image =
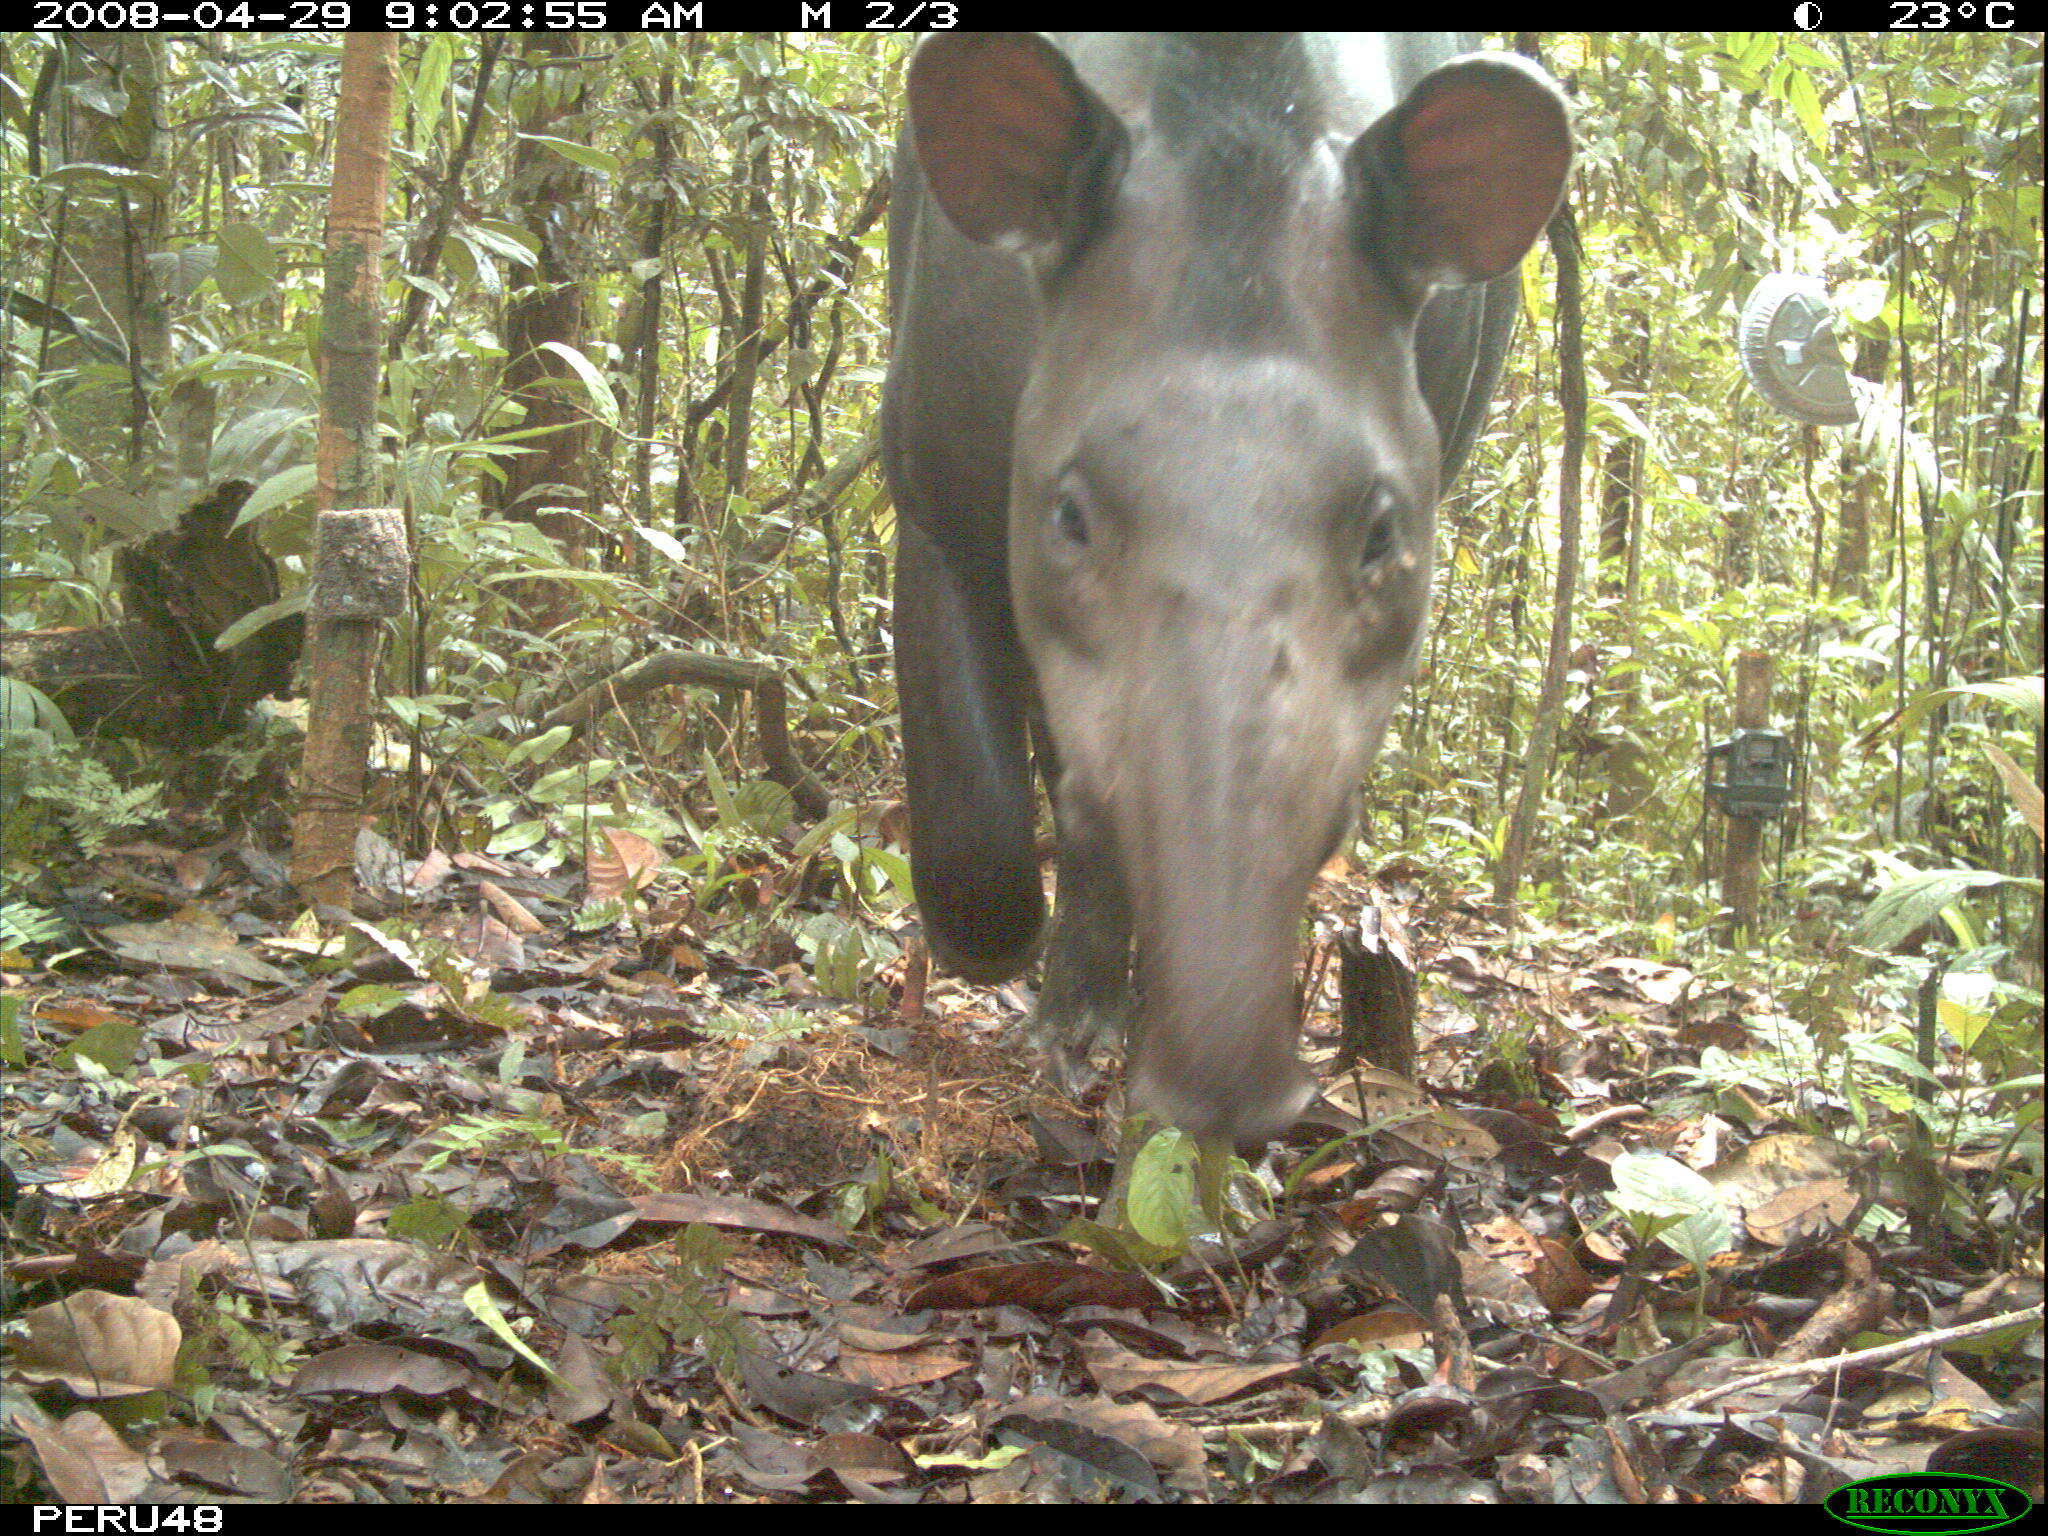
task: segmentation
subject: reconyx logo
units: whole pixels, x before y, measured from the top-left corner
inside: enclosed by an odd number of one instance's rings
[[[1997,1480],[1963,1474],[1924,1473],[1884,1476],[1847,1484],[1828,1495],[1822,1506],[1842,1522],[1870,1531],[1888,1533],[1941,1533],[1946,1536],[1993,1529],[2021,1518],[2033,1507],[2023,1491]]]

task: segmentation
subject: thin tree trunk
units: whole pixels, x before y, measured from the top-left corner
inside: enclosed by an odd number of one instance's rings
[[[349,33],[344,40],[333,184],[327,228],[322,340],[322,410],[317,452],[317,500],[324,520],[341,511],[374,507],[379,499],[377,412],[381,374],[381,265],[389,176],[389,134],[398,42],[393,34]],[[355,841],[361,815],[369,744],[369,702],[382,631],[380,615],[322,613],[317,604],[307,628],[308,733],[303,752],[294,822],[293,881],[309,900],[347,907],[354,893]]]
[[[507,462],[500,514],[534,523],[561,545],[566,560],[574,561],[584,546],[590,482],[589,430],[580,378],[549,344],[584,351],[585,321],[579,285],[581,236],[588,223],[589,177],[536,139],[542,135],[579,139],[587,87],[580,70],[582,41],[571,34],[536,34],[524,40],[521,54],[535,81],[513,165],[514,192],[521,205],[520,221],[538,247],[525,288],[506,305],[506,391],[522,406],[524,429],[550,429],[521,441],[527,452]],[[545,624],[556,606],[522,590],[521,599],[536,623]]]
[[[1504,853],[1495,870],[1493,896],[1496,907],[1506,912],[1514,907],[1546,789],[1562,713],[1571,642],[1573,601],[1578,575],[1586,416],[1580,253],[1575,220],[1568,201],[1551,220],[1548,238],[1557,263],[1556,279],[1559,388],[1563,417],[1563,436],[1559,474],[1559,543],[1553,616],[1544,676]]]

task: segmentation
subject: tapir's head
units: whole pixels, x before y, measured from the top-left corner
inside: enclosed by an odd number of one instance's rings
[[[1337,132],[1294,52],[1268,41],[1212,39],[1153,69],[1084,82],[1065,53],[1040,37],[936,35],[915,56],[909,87],[914,140],[934,197],[964,235],[1026,257],[1042,298],[1039,337],[1015,428],[1009,539],[1011,593],[1062,765],[1061,810],[1069,824],[1112,839],[1134,913],[1141,1012],[1132,1048],[1132,1101],[1198,1133],[1257,1139],[1285,1125],[1309,1096],[1295,1052],[1293,969],[1305,890],[1352,821],[1355,791],[1411,668],[1428,614],[1439,434],[1417,381],[1417,313],[1435,286],[1483,282],[1512,270],[1555,209],[1571,155],[1564,107],[1549,79],[1513,57],[1474,54],[1441,66],[1363,133]]]

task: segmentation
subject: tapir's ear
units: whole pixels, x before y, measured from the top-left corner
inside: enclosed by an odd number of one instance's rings
[[[1391,275],[1420,287],[1488,281],[1514,268],[1544,228],[1560,201],[1572,156],[1571,135],[1563,96],[1546,72],[1513,55],[1481,52],[1454,59],[1425,76],[1398,107],[1362,134],[1349,153],[1351,184],[1368,242]]]
[[[1126,135],[1114,113],[1078,76],[1069,60],[1048,40],[1034,33],[944,33],[928,36],[909,65],[908,92],[912,135],[932,194],[958,229],[977,242],[1043,253],[1069,246],[1084,236],[1108,185],[1122,168]]]

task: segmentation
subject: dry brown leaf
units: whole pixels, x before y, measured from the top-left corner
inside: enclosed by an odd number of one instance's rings
[[[170,1387],[182,1331],[175,1318],[141,1300],[89,1289],[22,1315],[23,1335],[12,1341],[14,1371],[29,1380],[62,1382],[83,1398],[109,1398],[133,1396]]]
[[[1427,1343],[1428,1324],[1410,1309],[1395,1304],[1342,1320],[1326,1329],[1315,1338],[1310,1348],[1317,1349],[1340,1342],[1360,1348],[1421,1348]]]
[[[878,1353],[841,1345],[838,1363],[840,1374],[857,1384],[883,1391],[891,1391],[941,1380],[968,1368],[970,1360],[938,1348],[915,1348]]]
[[[88,999],[53,997],[40,1002],[33,1010],[33,1017],[38,1024],[50,1025],[69,1034],[80,1034],[101,1024],[133,1022],[133,1012],[115,1009]]]
[[[140,1144],[135,1132],[124,1127],[117,1131],[108,1145],[100,1149],[89,1149],[65,1165],[65,1177],[47,1182],[42,1187],[45,1194],[66,1199],[93,1200],[119,1193],[128,1188],[138,1163]]]
[[[1749,1233],[1759,1241],[1774,1247],[1785,1247],[1798,1240],[1839,1229],[1857,1207],[1862,1196],[1851,1181],[1830,1177],[1784,1190],[1746,1211],[1744,1220]]]
[[[705,1224],[787,1234],[842,1247],[851,1244],[846,1232],[835,1224],[800,1214],[775,1204],[743,1198],[683,1192],[650,1194],[630,1198],[640,1221],[660,1225]]]
[[[1085,1366],[1106,1394],[1117,1395],[1149,1387],[1166,1391],[1189,1403],[1204,1405],[1222,1401],[1296,1373],[1301,1367],[1294,1361],[1245,1363],[1172,1361],[1147,1358],[1124,1350],[1100,1332],[1091,1332],[1081,1340]]]
[[[1982,749],[1995,768],[2008,793],[2039,841],[2048,841],[2048,831],[2044,831],[2044,798],[2042,788],[2001,749],[1987,742]]]
[[[152,1457],[167,1476],[249,1498],[277,1502],[289,1499],[295,1490],[295,1480],[289,1467],[270,1452],[207,1435],[173,1430],[160,1437],[151,1450]]]
[[[478,881],[480,893],[507,927],[520,934],[538,934],[546,931],[546,924],[522,903],[494,882],[486,879]]]
[[[1011,1304],[1036,1312],[1049,1313],[1080,1305],[1141,1308],[1159,1304],[1157,1289],[1141,1276],[1059,1261],[1042,1262],[981,1266],[934,1278],[919,1286],[905,1302],[910,1308],[969,1309]]]
[[[1491,1135],[1464,1115],[1441,1107],[1416,1084],[1392,1072],[1357,1066],[1336,1079],[1325,1091],[1324,1098],[1381,1131],[1434,1156],[1479,1162],[1498,1156],[1499,1145]]]
[[[592,845],[585,872],[588,895],[594,901],[619,898],[629,890],[642,890],[664,861],[658,845],[635,833],[620,828],[602,827],[603,841]]]
[[[10,1422],[32,1443],[42,1471],[61,1500],[68,1504],[115,1505],[141,1503],[153,1488],[145,1457],[129,1448],[119,1435],[95,1413],[80,1410],[57,1424],[32,1422],[26,1415],[13,1415]]]
[[[334,1393],[380,1394],[399,1387],[422,1396],[439,1396],[468,1386],[480,1379],[471,1368],[459,1362],[391,1345],[365,1342],[348,1344],[325,1352],[302,1365],[291,1383],[292,1390],[301,1394]]]

